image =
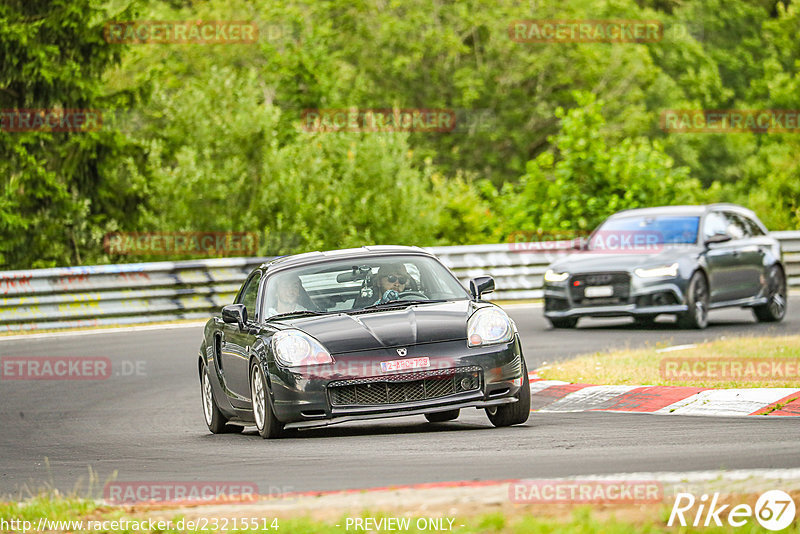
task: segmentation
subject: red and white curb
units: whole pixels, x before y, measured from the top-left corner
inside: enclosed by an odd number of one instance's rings
[[[534,374],[530,374],[531,410],[542,412],[568,412],[601,411],[682,415],[731,416],[761,415],[776,416],[800,416],[800,388],[758,388],[714,389],[693,387],[597,385],[540,379]]]

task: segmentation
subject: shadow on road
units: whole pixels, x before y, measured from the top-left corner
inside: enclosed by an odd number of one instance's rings
[[[636,323],[632,319],[620,318],[613,321],[608,320],[582,319],[575,328],[583,330],[614,330],[637,331],[647,331],[670,332],[674,331],[695,332],[700,330],[683,329],[679,327],[673,318],[665,317],[651,323]],[[763,335],[764,326],[754,321],[744,318],[740,320],[732,319],[710,319],[706,331],[722,328],[730,328],[734,327],[757,331]],[[563,331],[565,330],[551,329],[555,331]]]

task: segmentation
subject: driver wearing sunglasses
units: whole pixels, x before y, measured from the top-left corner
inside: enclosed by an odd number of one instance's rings
[[[396,300],[405,289],[407,285],[410,281],[410,277],[402,265],[385,265],[380,267],[376,275],[378,293],[381,297],[375,304],[388,302],[392,300]]]

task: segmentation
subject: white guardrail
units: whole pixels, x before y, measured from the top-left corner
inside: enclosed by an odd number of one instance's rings
[[[232,300],[241,283],[252,269],[269,258],[224,258],[217,259],[22,270],[0,272],[0,332],[37,330],[206,318]],[[497,290],[491,297],[495,301],[542,298],[542,276],[548,264],[562,252],[556,251],[553,243],[541,242],[530,246],[503,244],[434,247],[426,248],[451,268],[466,287],[470,278],[488,274],[495,278]],[[800,231],[772,233],[781,243],[791,287],[800,287]]]

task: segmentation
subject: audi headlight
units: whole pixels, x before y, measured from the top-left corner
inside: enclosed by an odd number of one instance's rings
[[[562,272],[560,273],[548,268],[544,275],[544,280],[547,282],[562,282],[566,280],[569,276],[569,272]]]
[[[273,352],[278,362],[285,366],[291,367],[315,365],[333,363],[331,355],[318,340],[300,330],[288,329],[276,333],[272,338]]]
[[[642,278],[669,277],[675,277],[678,273],[678,264],[677,262],[670,265],[651,268],[638,268],[633,271],[638,276]]]
[[[469,318],[467,326],[468,346],[472,347],[507,342],[513,338],[513,332],[512,322],[505,312],[495,307],[485,307],[478,310]]]

